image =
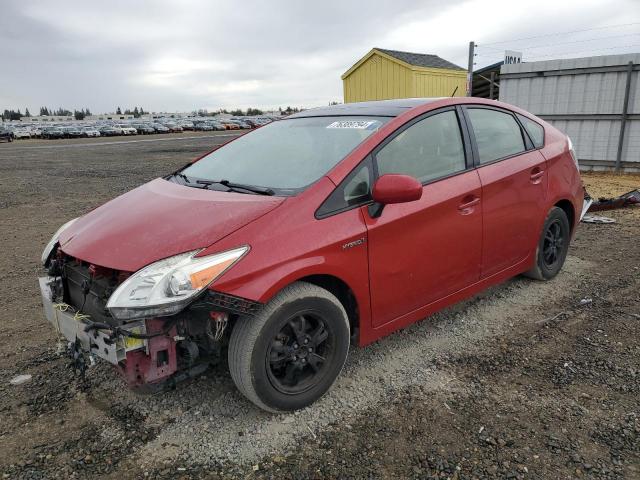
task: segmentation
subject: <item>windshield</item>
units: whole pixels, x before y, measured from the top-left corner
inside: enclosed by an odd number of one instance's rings
[[[181,172],[191,178],[210,180],[226,180],[236,183],[270,188],[281,194],[291,194],[311,184],[325,174],[357,146],[390,119],[386,117],[340,117],[329,117],[294,118],[271,123],[237,139],[209,154]]]

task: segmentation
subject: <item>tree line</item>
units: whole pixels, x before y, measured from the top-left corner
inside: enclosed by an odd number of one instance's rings
[[[57,109],[53,109],[46,107],[40,107],[39,114],[41,116],[71,116],[73,115],[76,120],[81,120],[92,114],[88,108],[78,110],[73,109],[73,112],[67,109],[60,107]],[[19,120],[24,117],[28,118],[32,116],[32,115],[27,107],[23,114],[20,109],[16,110],[10,109],[5,109],[0,116],[4,120]]]
[[[133,118],[138,118],[143,115],[144,115],[150,112],[145,112],[141,106],[140,108],[136,106],[132,111],[130,108],[125,109],[124,112],[125,115],[132,115],[135,117]],[[122,109],[118,106],[115,113],[118,115],[122,115],[123,113]]]
[[[55,109],[44,106],[39,108],[39,116],[73,116],[75,120],[82,120],[86,117],[92,115],[90,110],[86,108],[79,110],[75,109],[72,111],[62,107]],[[20,109],[15,110],[11,109],[5,109],[0,115],[3,121],[14,120],[20,120],[22,117],[27,118],[32,116],[32,115],[27,107],[23,114]],[[136,118],[138,118],[146,113],[142,107],[137,106],[132,110],[128,108],[123,113],[127,115],[132,115]],[[116,114],[123,114],[121,108],[117,106]]]
[[[235,116],[253,116],[262,115],[265,113],[261,110],[256,108],[249,107],[245,112],[241,109],[234,109],[230,110],[222,108],[215,111],[210,112],[206,109],[201,109],[191,111],[193,115],[202,116],[214,116],[220,114],[229,114]]]
[[[57,109],[53,109],[46,107],[40,107],[39,116],[72,116],[77,120],[82,120],[86,117],[91,115],[90,109],[86,108],[78,110],[74,109],[73,111],[60,107]],[[192,113],[200,116],[213,116],[220,113],[229,114],[236,116],[255,116],[265,114],[261,109],[248,107],[246,111],[239,109],[228,110],[226,109],[220,109],[213,112],[209,112],[205,109],[194,110]],[[2,120],[6,121],[11,120],[19,120],[24,117],[31,117],[28,107],[23,114],[21,110],[5,109],[1,115]],[[141,107],[136,106],[132,109],[128,108],[123,111],[119,105],[114,112],[118,115],[132,115],[135,119],[149,113]],[[279,112],[284,115],[300,112],[301,108],[287,106],[285,109],[279,107]]]
[[[235,116],[255,116],[264,115],[264,111],[257,108],[253,108],[249,107],[245,112],[241,109],[235,109],[229,110],[224,108],[211,112],[206,109],[199,109],[192,112],[194,115],[201,116],[214,116],[218,114],[229,114]],[[278,109],[281,115],[288,115],[294,113],[300,112],[301,108],[288,106],[284,110],[281,106]]]

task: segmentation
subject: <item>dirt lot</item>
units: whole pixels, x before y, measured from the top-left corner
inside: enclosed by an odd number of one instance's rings
[[[179,138],[94,140],[0,144],[0,198],[2,301],[0,356],[0,473],[6,478],[546,478],[640,479],[640,208],[604,213],[618,220],[615,225],[580,225],[564,271],[553,282],[543,283],[517,278],[364,349],[353,349],[339,382],[322,401],[296,414],[272,416],[257,410],[238,394],[223,367],[165,394],[144,397],[131,394],[106,365],[93,367],[85,383],[74,377],[55,349],[53,330],[43,320],[36,284],[42,247],[61,223],[113,197],[181,165],[228,138],[217,134],[185,135]],[[621,194],[640,185],[640,176],[588,175],[584,178],[593,196]],[[25,373],[33,375],[33,381],[17,387],[9,384],[11,377]]]

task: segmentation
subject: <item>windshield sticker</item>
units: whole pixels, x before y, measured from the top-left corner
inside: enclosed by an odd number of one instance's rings
[[[377,120],[369,121],[359,121],[352,120],[348,121],[337,121],[330,124],[325,128],[338,129],[363,129],[372,130],[376,128],[379,123]]]

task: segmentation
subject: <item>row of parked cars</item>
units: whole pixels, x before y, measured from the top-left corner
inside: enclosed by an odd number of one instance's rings
[[[73,124],[45,125],[22,124],[18,125],[0,126],[0,137],[9,141],[16,139],[35,138],[53,139],[70,138],[139,135],[182,132],[186,130],[197,131],[215,131],[248,129],[257,128],[274,120],[274,117],[260,116],[262,117],[239,117],[225,118],[199,117],[180,119],[169,118],[150,121],[134,121],[123,123],[109,122]]]

